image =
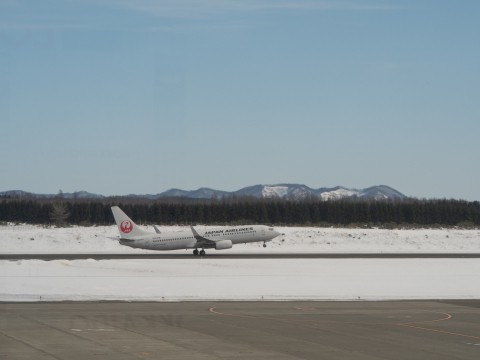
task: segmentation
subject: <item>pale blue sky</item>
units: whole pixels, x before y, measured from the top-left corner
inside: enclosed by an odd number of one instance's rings
[[[339,185],[359,188],[386,183],[409,196],[480,200],[480,0],[348,0],[328,1],[258,0],[254,1],[214,0],[73,0],[17,1],[1,0],[0,11],[0,191],[15,189],[44,193],[83,190],[102,194],[157,193],[175,187],[189,190],[204,186],[230,191],[254,184],[301,183],[315,188]]]

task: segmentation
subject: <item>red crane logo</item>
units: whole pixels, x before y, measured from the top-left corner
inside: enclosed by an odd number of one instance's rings
[[[123,234],[124,233],[130,233],[133,229],[132,223],[130,221],[126,220],[120,224],[120,228]]]

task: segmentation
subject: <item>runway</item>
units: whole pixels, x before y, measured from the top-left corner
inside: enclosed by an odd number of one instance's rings
[[[353,359],[358,360],[375,359],[396,360],[405,359],[418,360],[477,359],[480,352],[480,300],[463,301],[315,302],[218,302],[144,303],[105,302],[95,303],[0,303],[0,358],[49,360],[78,359],[124,360],[135,359],[281,359]]]
[[[189,252],[184,254],[160,253],[151,254],[115,253],[94,253],[32,254],[27,253],[21,254],[0,254],[0,260],[9,260],[13,261],[22,260],[43,260],[47,261],[58,260],[73,260],[92,259],[96,260],[131,259],[200,259],[204,258],[229,260],[230,259],[419,259],[423,258],[428,259],[445,259],[468,258],[480,258],[480,253],[250,253],[238,254],[219,253],[211,251],[204,256],[194,256]]]

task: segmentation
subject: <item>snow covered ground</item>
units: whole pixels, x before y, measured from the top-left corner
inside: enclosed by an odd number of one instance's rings
[[[480,299],[480,259],[236,259],[194,256],[182,259],[40,261],[38,260],[0,261],[0,301],[105,300],[179,301],[185,300],[318,300],[443,299]],[[265,250],[260,244],[238,245],[223,253],[320,252],[437,252],[480,253],[480,230],[395,230],[312,228],[276,228],[286,235],[276,238]],[[0,253],[126,253],[138,253],[143,251],[125,247],[107,237],[117,235],[116,226],[59,229],[25,225],[0,227]],[[179,227],[166,227],[165,231],[183,229]]]
[[[275,238],[265,250],[260,243],[235,245],[232,249],[222,251],[230,253],[260,252],[264,253],[321,252],[366,252],[370,253],[385,252],[454,252],[463,253],[480,252],[480,230],[466,230],[450,229],[434,230],[430,229],[402,230],[325,228],[307,227],[276,227],[277,231],[286,234]],[[98,253],[146,253],[155,251],[134,249],[121,245],[116,241],[108,238],[118,236],[117,226],[54,228],[47,228],[31,225],[0,226],[0,253]],[[187,230],[187,227],[169,226],[161,226],[162,231],[178,231]],[[175,253],[185,253],[191,250],[180,250]],[[154,233],[153,227],[144,227]]]

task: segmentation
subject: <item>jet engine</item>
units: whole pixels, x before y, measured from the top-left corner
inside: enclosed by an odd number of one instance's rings
[[[218,250],[228,249],[232,248],[232,244],[233,245],[231,240],[220,240],[215,243],[215,249]]]

